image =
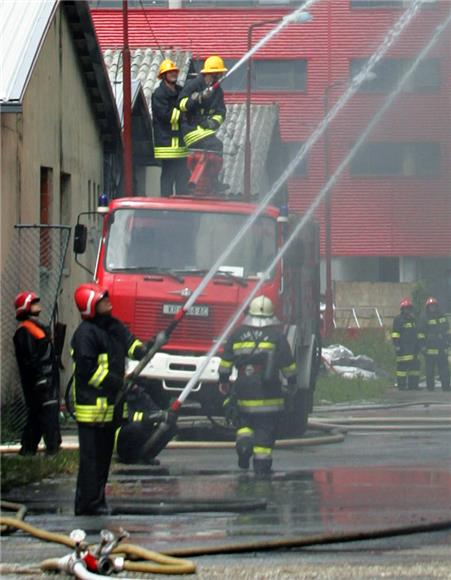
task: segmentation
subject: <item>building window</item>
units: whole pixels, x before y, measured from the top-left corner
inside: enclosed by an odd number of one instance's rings
[[[350,4],[351,8],[363,8],[361,9],[370,8],[406,8],[415,0],[350,0]],[[433,5],[437,3],[437,0],[423,0],[424,6],[429,5]]]
[[[251,66],[252,66],[251,91],[278,91],[282,92],[289,91],[306,91],[307,63],[306,59],[263,59],[261,60],[253,60]],[[231,92],[246,92],[247,68],[246,62],[244,64],[230,75],[222,84],[223,90]],[[230,69],[239,59],[229,59],[225,58],[224,61],[226,68]],[[202,68],[204,60],[196,60],[193,64],[196,72],[200,72]]]
[[[278,91],[282,92],[289,91],[306,91],[307,63],[306,59],[287,60],[275,59],[268,59],[266,60],[254,60],[252,67],[252,89],[255,91]]]
[[[394,89],[398,82],[411,66],[414,59],[400,58],[398,59],[384,59],[378,62],[374,68],[375,78],[364,82],[359,88],[359,92],[388,92]],[[420,62],[403,87],[403,92],[438,92],[441,85],[440,62],[439,58],[429,58]],[[350,79],[354,78],[362,70],[368,59],[357,58],[350,61]]]
[[[400,262],[398,257],[379,257],[379,282],[391,282],[398,283],[400,278]]]
[[[377,142],[364,144],[351,161],[350,168],[351,175],[358,176],[371,176],[386,175],[408,177],[438,177],[440,166],[440,144],[420,142],[416,143]]]

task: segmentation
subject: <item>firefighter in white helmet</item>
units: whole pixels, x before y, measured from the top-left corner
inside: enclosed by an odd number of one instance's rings
[[[230,394],[231,390],[229,379],[234,365],[239,373],[233,388],[239,412],[239,423],[237,431],[236,447],[239,468],[248,469],[252,455],[254,471],[258,476],[270,473],[272,464],[272,452],[275,441],[278,419],[284,407],[284,402],[280,372],[287,380],[289,390],[293,393],[296,389],[297,368],[289,344],[280,327],[281,323],[274,314],[273,301],[262,295],[253,299],[243,324],[235,331],[226,344],[219,368],[221,394]]]

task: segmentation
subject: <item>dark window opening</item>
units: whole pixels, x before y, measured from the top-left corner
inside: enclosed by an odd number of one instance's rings
[[[380,175],[388,175],[410,177],[435,177],[439,174],[440,166],[440,143],[406,143],[378,142],[364,144],[352,159],[350,166],[351,175],[373,176]]]
[[[379,280],[382,282],[399,282],[400,267],[399,266],[399,258],[395,257],[379,257]]]
[[[375,76],[372,80],[367,80],[359,87],[359,92],[388,92],[394,89],[397,84],[413,63],[413,59],[401,58],[403,59],[383,59],[376,64],[373,70]],[[421,61],[406,82],[403,88],[403,92],[435,92],[439,91],[441,84],[440,61],[438,58],[431,58]],[[350,79],[354,78],[362,70],[368,59],[360,58],[350,60]]]

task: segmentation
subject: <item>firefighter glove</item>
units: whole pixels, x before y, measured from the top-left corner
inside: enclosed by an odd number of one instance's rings
[[[203,90],[201,94],[202,100],[205,100],[211,97],[212,94],[214,89],[212,86],[208,86]]]
[[[207,118],[207,119],[201,122],[201,127],[205,128],[203,129],[208,129],[216,131],[219,127],[219,123],[213,119]]]
[[[202,102],[202,93],[198,92],[194,92],[190,95],[189,99],[190,97],[191,102],[199,104],[203,103]]]
[[[238,409],[235,398],[233,396],[229,396],[224,400],[223,405],[224,417],[228,425],[238,425]]]

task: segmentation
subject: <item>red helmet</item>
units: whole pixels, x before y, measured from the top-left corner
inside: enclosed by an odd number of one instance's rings
[[[96,313],[95,310],[96,304],[105,297],[108,296],[108,291],[95,283],[81,284],[75,291],[74,296],[75,302],[81,314],[82,319],[86,320],[94,317]]]
[[[40,301],[39,296],[35,293],[30,291],[26,291],[18,294],[15,299],[14,304],[16,311],[16,317],[19,317],[30,314],[31,304]]]
[[[428,297],[425,304],[426,306],[433,305],[438,305],[438,302],[436,298],[432,297]]]
[[[403,298],[400,303],[400,307],[401,309],[411,307],[413,307],[412,300],[411,302],[410,298]]]

